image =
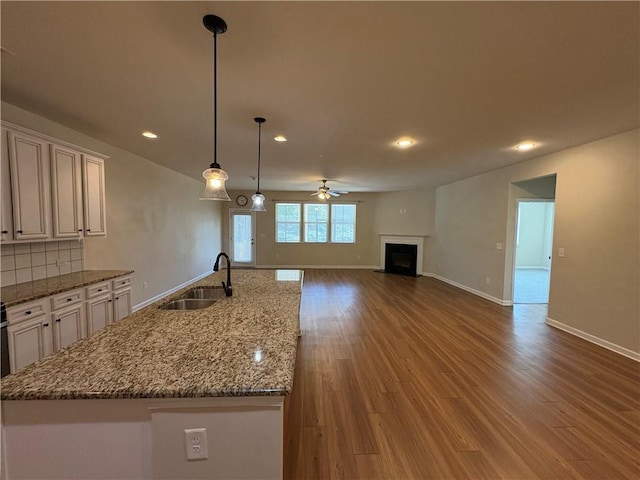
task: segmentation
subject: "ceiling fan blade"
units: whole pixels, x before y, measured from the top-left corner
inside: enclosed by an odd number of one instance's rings
[[[349,192],[347,191],[336,191],[334,192],[342,195],[349,194]]]
[[[315,192],[309,195],[312,196],[316,196],[320,194],[322,192],[316,191],[318,192]]]
[[[328,191],[327,193],[332,196],[335,197],[339,197],[340,195],[340,193],[332,191]]]

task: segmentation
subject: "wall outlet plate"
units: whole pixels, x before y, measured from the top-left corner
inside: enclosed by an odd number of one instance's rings
[[[208,458],[208,450],[206,430],[205,428],[199,428],[195,429],[184,429],[185,436],[186,454],[187,460],[204,460]]]

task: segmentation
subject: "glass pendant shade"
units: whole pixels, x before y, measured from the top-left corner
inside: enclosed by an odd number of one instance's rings
[[[253,204],[250,210],[253,211],[262,212],[266,211],[264,204],[265,198],[260,192],[256,192],[252,197]]]
[[[211,168],[206,169],[202,174],[205,179],[205,188],[203,194],[201,195],[200,200],[209,200],[230,201],[230,198],[225,189],[225,182],[228,178],[228,174],[217,165],[212,163]]]

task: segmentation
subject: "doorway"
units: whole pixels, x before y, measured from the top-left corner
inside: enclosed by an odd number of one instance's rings
[[[549,296],[552,250],[555,203],[553,199],[518,199],[517,204],[513,285],[513,303],[548,304]]]
[[[243,210],[230,210],[229,227],[229,241],[232,266],[255,267],[255,243],[254,239],[255,223],[255,217],[254,212]]]

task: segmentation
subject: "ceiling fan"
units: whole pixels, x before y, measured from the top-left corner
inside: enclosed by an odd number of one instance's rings
[[[326,185],[327,179],[322,180],[323,186],[319,187],[317,192],[312,193],[311,196],[318,196],[319,199],[323,200],[327,200],[332,197],[338,197],[343,194],[347,194],[350,192],[342,191],[333,191]]]

